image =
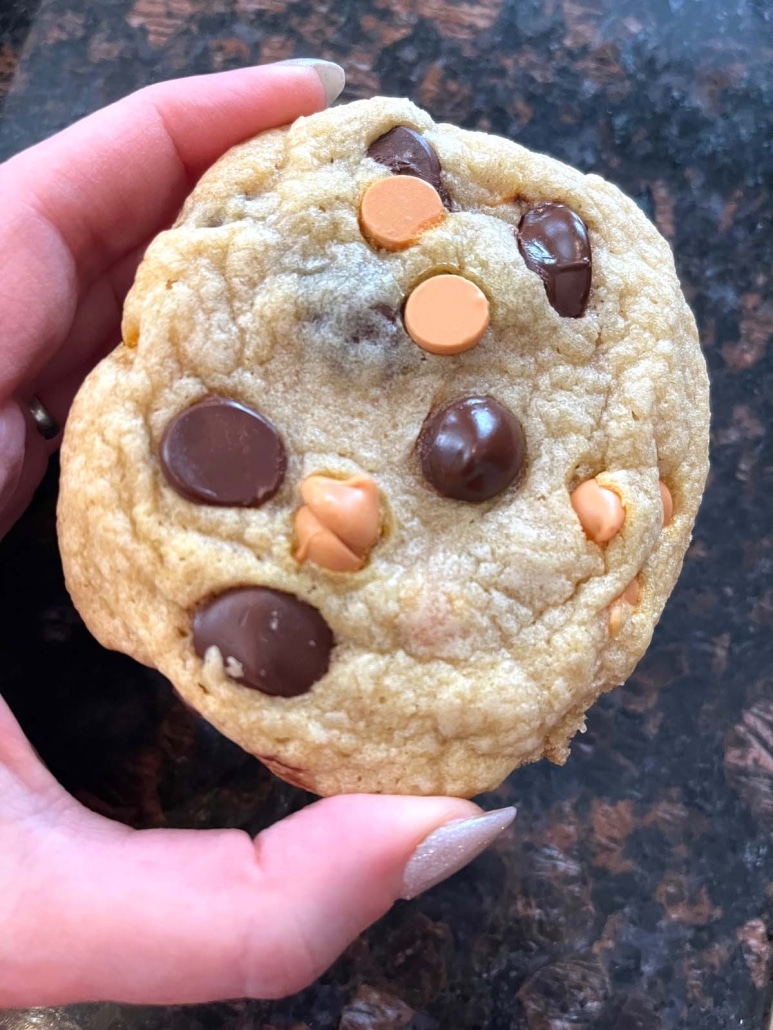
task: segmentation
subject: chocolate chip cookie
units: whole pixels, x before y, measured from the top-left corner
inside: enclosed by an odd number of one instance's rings
[[[471,795],[495,787],[514,767],[544,756],[562,763],[592,701],[628,676],[647,645],[682,564],[707,473],[708,391],[705,365],[668,246],[631,200],[609,184],[499,138],[437,124],[407,101],[378,98],[332,109],[263,135],[231,151],[202,178],[173,227],[151,243],[126,302],[122,344],[88,377],[73,406],[63,447],[59,529],[68,587],[88,626],[101,642],[162,671],[191,706],[286,780],[321,794],[362,791]]]

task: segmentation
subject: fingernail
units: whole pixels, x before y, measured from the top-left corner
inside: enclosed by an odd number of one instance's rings
[[[420,843],[405,867],[401,895],[402,899],[411,899],[457,872],[487,848],[513,822],[516,812],[515,807],[506,807],[470,819],[451,822],[437,829]]]
[[[343,68],[336,63],[316,58],[296,58],[277,62],[281,65],[292,66],[303,66],[312,67],[318,75],[322,83],[325,93],[327,106],[331,105],[340,95],[345,85],[345,73]]]

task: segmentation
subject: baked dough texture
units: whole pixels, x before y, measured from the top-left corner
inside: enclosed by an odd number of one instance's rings
[[[471,795],[496,787],[516,766],[545,757],[562,764],[593,700],[628,677],[645,649],[682,566],[708,470],[708,382],[695,324],[681,292],[669,247],[632,201],[610,184],[499,138],[439,124],[406,100],[379,98],[338,107],[262,135],[230,151],[201,179],[172,228],[151,242],[126,301],[122,344],[89,375],[72,406],[62,450],[59,532],[68,590],[97,640],[163,672],[190,706],[283,778],[316,793],[366,792]],[[298,697],[273,696],[238,682],[239,663],[211,646],[202,658],[193,646],[192,619],[203,602],[233,587],[279,590],[314,606],[336,640],[326,673]],[[186,498],[172,487],[158,457],[162,438],[174,416],[212,395],[236,400],[271,421],[286,449],[286,472],[277,493],[258,506],[209,505]],[[518,417],[527,449],[523,476],[495,496],[476,503],[441,495],[425,477],[416,441],[429,415],[456,397],[491,396]],[[417,130],[439,157],[447,214],[402,249],[385,250],[366,238],[359,215],[362,196],[373,183],[396,173],[367,154],[371,144],[397,125]],[[341,573],[296,558],[294,526],[303,478],[316,474],[374,479],[382,502],[379,538],[361,569]],[[543,280],[525,263],[516,235],[525,212],[542,202],[566,204],[586,225],[592,251],[591,290],[583,317],[563,317],[549,302]],[[488,299],[490,321],[479,343],[462,353],[432,354],[416,344],[403,325],[404,304],[417,283],[446,272],[476,283]],[[626,515],[622,528],[605,544],[589,539],[569,498],[575,487],[594,476],[618,495]],[[664,527],[659,480],[673,496],[673,517]],[[616,600],[635,578],[640,589],[636,603]]]

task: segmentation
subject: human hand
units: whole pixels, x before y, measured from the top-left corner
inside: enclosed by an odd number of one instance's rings
[[[29,401],[36,394],[59,425],[63,424],[72,399],[87,371],[119,342],[122,303],[147,243],[172,221],[200,174],[230,147],[259,132],[321,109],[339,94],[344,82],[342,69],[327,62],[315,62],[323,68],[319,74],[309,65],[284,64],[166,82],[148,87],[82,121],[0,166],[0,191],[3,213],[0,281],[0,539],[27,506],[58,440],[44,441],[29,413]]]
[[[88,811],[67,794],[43,766],[6,705],[0,699],[0,1006],[30,1006],[105,999],[150,1004],[201,1002],[232,997],[277,997],[300,989],[321,973],[359,932],[389,909],[398,897],[415,895],[463,866],[506,828],[514,816],[511,808],[483,816],[475,805],[459,799],[349,796],[323,800],[269,828],[252,841],[242,830],[132,830]],[[4,218],[0,254],[0,536],[26,507],[58,440],[44,441],[26,405],[36,395],[60,425],[85,372],[118,341],[121,306],[146,242],[171,220],[196,178],[228,147],[264,129],[314,111],[335,98],[322,85],[335,82],[335,71],[289,65],[249,69],[151,86],[0,166]]]

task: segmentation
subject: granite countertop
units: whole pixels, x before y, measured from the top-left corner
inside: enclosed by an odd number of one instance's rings
[[[482,804],[518,803],[517,831],[449,882],[414,902],[402,903],[354,944],[326,976],[298,996],[278,1002],[238,1002],[181,1009],[101,1005],[0,1015],[0,1026],[116,1030],[393,1030],[591,1030],[764,1027],[768,1018],[773,928],[773,365],[772,215],[773,159],[773,11],[764,0],[189,0],[47,0],[4,4],[0,17],[0,155],[5,157],[130,90],[157,79],[300,55],[332,57],[348,69],[347,100],[380,92],[409,95],[439,119],[503,134],[587,170],[604,174],[636,198],[674,247],[678,272],[698,319],[713,389],[712,474],[684,571],[645,659],[627,685],[598,702],[564,769],[541,763],[517,772]],[[4,659],[0,688],[53,772],[85,805],[135,826],[241,826],[253,832],[309,802],[311,797],[282,783],[178,704],[163,678],[97,646],[76,616],[63,587],[54,531],[55,467],[30,511],[0,547]]]

